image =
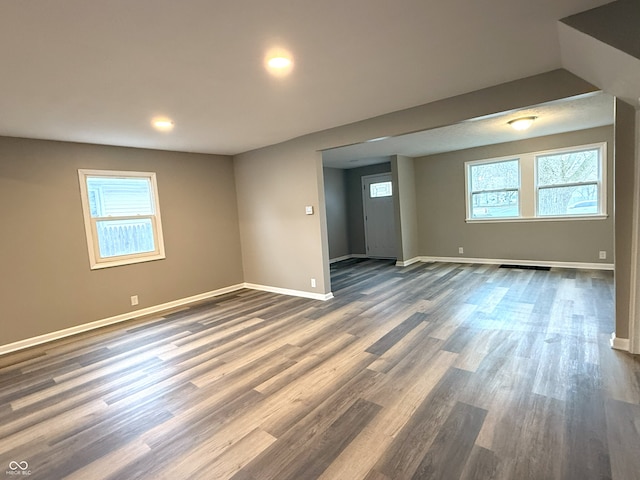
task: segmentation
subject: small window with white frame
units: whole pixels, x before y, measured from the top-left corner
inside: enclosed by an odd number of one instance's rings
[[[142,262],[165,258],[156,176],[154,172],[138,172],[93,170],[79,169],[80,188],[91,269],[95,269]]]
[[[518,217],[520,213],[520,175],[519,162],[517,158],[508,160],[494,161],[489,160],[485,161],[468,162],[466,175],[468,188],[467,217],[471,219],[494,218],[505,218]]]
[[[558,150],[536,155],[536,210],[538,216],[585,216],[602,214],[604,209],[603,188],[604,173],[603,158],[603,145],[599,145],[586,148]]]

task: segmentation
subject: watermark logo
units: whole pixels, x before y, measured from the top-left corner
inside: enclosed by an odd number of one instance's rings
[[[6,470],[6,475],[13,476],[31,476],[31,470],[29,469],[29,465],[27,461],[11,461],[8,466],[8,470]]]

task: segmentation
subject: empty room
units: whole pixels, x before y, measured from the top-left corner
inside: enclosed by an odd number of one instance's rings
[[[563,0],[545,3],[452,1],[258,2],[32,0],[0,3],[0,246],[0,475],[41,479],[232,479],[236,480],[557,479],[640,480],[640,125],[640,4],[635,0]]]

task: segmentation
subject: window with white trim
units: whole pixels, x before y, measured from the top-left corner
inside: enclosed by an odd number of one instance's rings
[[[498,161],[484,161],[469,163],[468,168],[468,193],[470,218],[506,218],[519,216],[519,209],[520,175],[518,159]]]
[[[165,258],[156,177],[154,172],[129,172],[80,169],[78,172],[90,263],[92,269],[102,268],[161,259]]]
[[[599,214],[601,209],[600,200],[600,195],[602,179],[601,149],[596,147],[583,150],[558,151],[536,156],[536,171],[537,215],[542,216],[593,215]]]
[[[466,218],[467,222],[482,221],[505,221],[601,218],[606,217],[606,142],[539,152],[533,152],[507,157],[465,162],[466,198]]]

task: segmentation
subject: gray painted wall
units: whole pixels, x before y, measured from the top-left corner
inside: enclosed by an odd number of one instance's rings
[[[396,224],[396,243],[398,246],[398,256],[397,260],[402,262],[413,259],[419,256],[419,238],[418,225],[416,184],[414,158],[397,155],[392,158],[391,164],[395,188],[394,195],[394,200]]]
[[[360,255],[366,255],[366,248],[364,226],[362,187],[362,177],[382,173],[391,173],[391,162],[350,169],[323,168],[324,176],[329,253],[330,259],[333,259],[353,254]]]
[[[621,51],[640,59],[640,35],[638,35],[638,26],[640,22],[640,2],[636,0],[618,0],[599,7],[564,18],[562,22]]]
[[[314,150],[310,150],[298,141],[294,141],[234,157],[234,163],[245,282],[252,284],[322,294],[330,291],[328,243],[321,154]],[[314,206],[315,215],[305,215],[305,206]],[[310,278],[318,280],[314,289],[310,284]]]
[[[616,145],[615,180],[615,245],[616,249],[615,262],[616,308],[616,336],[620,338],[629,338],[630,293],[631,280],[633,216],[633,204],[635,169],[635,159],[637,146],[635,121],[636,113],[634,107],[617,99],[616,106],[616,115],[615,138]]]
[[[422,256],[528,260],[597,263],[612,263],[613,247],[613,150],[613,127],[602,127],[595,129],[537,138],[418,158],[415,163],[420,251]],[[465,183],[464,162],[499,157],[521,153],[593,143],[601,141],[609,142],[607,150],[609,170],[608,183],[608,202],[609,216],[604,220],[544,221],[496,223],[465,223]],[[600,260],[598,256],[600,250],[607,250],[608,260]],[[458,247],[464,247],[464,254],[458,254]]]
[[[394,135],[451,124],[465,119],[523,107],[591,91],[595,88],[566,71],[558,70],[313,134],[234,157],[182,153],[9,138],[0,138],[0,210],[4,234],[0,240],[3,284],[0,294],[5,321],[0,336],[0,345],[131,311],[129,295],[140,295],[140,309],[244,282],[321,293],[330,292],[328,239],[321,150],[387,135]],[[166,260],[91,271],[88,263],[77,175],[77,168],[157,171],[167,255]],[[316,215],[304,215],[304,205],[316,206]],[[616,289],[629,289],[625,279],[618,279]],[[310,288],[309,277],[318,279],[318,289]],[[618,327],[621,338],[625,331],[621,319]],[[349,224],[362,229],[362,221]],[[623,194],[618,201],[629,201]]]
[[[285,142],[235,156],[234,159],[244,274],[246,282],[317,293],[330,293],[329,261],[321,154],[324,149],[356,143],[384,136],[395,135],[452,124],[471,118],[511,110],[594,91],[596,87],[564,70],[556,70],[401,111],[311,134]],[[318,215],[306,216],[300,213],[306,203],[317,206]],[[318,278],[317,289],[310,288],[309,278]]]
[[[0,346],[6,344],[144,308],[242,283],[242,265],[232,161],[230,157],[0,137],[0,217],[2,221],[0,240],[0,264],[2,269]],[[80,168],[146,171],[156,171],[167,259],[90,271],[77,171]],[[130,295],[139,295],[140,304],[134,308],[130,304]]]
[[[0,238],[3,285],[0,294],[5,322],[0,333],[0,345],[131,311],[129,295],[138,294],[140,309],[243,282],[322,293],[330,292],[328,241],[321,150],[387,135],[394,135],[451,124],[463,120],[593,91],[594,87],[566,71],[558,70],[313,134],[237,156],[232,160],[228,157],[9,138],[0,138],[0,211],[4,235]],[[167,255],[165,260],[93,271],[89,270],[76,169],[81,168],[157,171]],[[620,338],[628,331],[628,316],[617,320]],[[618,277],[616,288],[628,292],[628,279]],[[316,215],[304,216],[304,205],[316,206]],[[629,200],[627,195],[621,194],[616,209]],[[310,288],[309,277],[318,279],[318,289]]]
[[[334,259],[349,255],[349,236],[348,232],[349,224],[348,219],[347,182],[346,171],[342,169],[330,168],[323,168],[324,180],[324,186],[326,207],[327,227],[329,258]]]

